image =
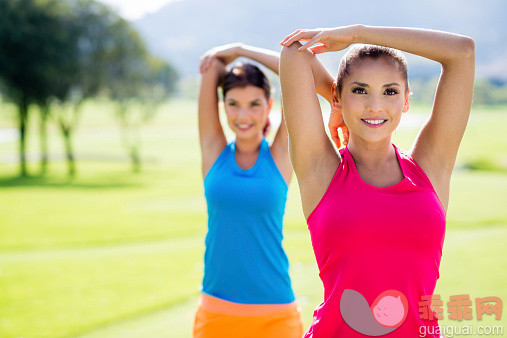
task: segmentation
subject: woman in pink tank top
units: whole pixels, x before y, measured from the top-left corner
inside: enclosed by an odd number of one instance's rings
[[[450,179],[459,146],[467,124],[472,100],[475,63],[473,39],[445,32],[417,29],[355,25],[329,29],[299,30],[286,37],[281,43],[280,75],[284,113],[289,134],[291,159],[300,187],[303,209],[311,235],[312,243],[324,288],[324,301],[315,309],[313,322],[304,337],[357,337],[374,336],[397,337],[439,337],[438,315],[429,305],[438,277],[444,237]],[[409,92],[406,61],[400,50],[440,62],[442,70],[431,115],[420,131],[411,149],[407,151],[398,148],[390,142],[392,134],[409,108]],[[336,82],[323,67],[314,54],[342,50],[355,43],[369,44],[352,47],[341,61]],[[329,124],[331,135],[338,147],[343,143],[346,147],[336,151],[326,134],[316,91],[331,104],[332,113]],[[337,130],[342,129],[341,140]]]

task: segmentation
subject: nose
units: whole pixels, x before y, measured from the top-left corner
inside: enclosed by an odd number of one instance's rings
[[[238,110],[238,119],[248,118],[249,116],[249,112],[247,108],[242,108]]]
[[[367,103],[367,110],[372,113],[376,113],[381,112],[383,111],[382,98],[377,95],[371,95],[370,98]]]

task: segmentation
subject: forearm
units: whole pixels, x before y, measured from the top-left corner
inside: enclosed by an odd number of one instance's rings
[[[277,74],[279,74],[279,64],[280,54],[274,51],[242,44],[241,44],[237,53],[241,56],[246,57],[250,59],[260,63],[271,70]]]
[[[199,109],[203,106],[216,105],[218,106],[218,100],[217,89],[219,85],[221,76],[220,71],[217,67],[210,67],[206,72],[202,74],[199,94],[198,101]]]
[[[199,133],[202,142],[206,136],[215,135],[222,130],[221,129],[218,113],[218,104],[219,102],[217,90],[222,74],[224,66],[219,65],[220,61],[216,60],[212,66],[203,73],[201,80],[198,102],[198,113]]]
[[[474,43],[472,39],[468,37],[440,31],[412,28],[380,27],[357,25],[354,28],[354,43],[359,43],[380,45],[393,48],[424,57],[438,62],[445,66],[449,65],[453,63],[460,62],[464,59],[473,59],[474,51]]]
[[[300,61],[301,63],[292,70],[292,71],[296,73],[301,69],[297,69],[303,64],[307,64],[310,66],[312,74],[316,92],[323,97],[331,104],[332,98],[332,85],[334,81],[333,77],[320,61],[315,55],[309,52],[304,52],[305,57],[302,57]],[[298,54],[295,54],[294,57],[298,57]],[[297,46],[300,46],[299,42]]]
[[[333,77],[331,75],[316,56],[315,56],[310,59],[311,68],[314,79],[315,87],[317,93],[323,97],[330,103],[332,102],[332,85],[334,81]]]
[[[279,64],[280,54],[271,50],[245,45],[240,45],[238,54],[260,63],[277,74],[279,74]],[[318,59],[315,56],[310,62],[315,83],[317,93],[324,97],[329,103],[331,99],[333,78],[330,74]]]

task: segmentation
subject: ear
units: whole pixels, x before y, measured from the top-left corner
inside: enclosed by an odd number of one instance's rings
[[[339,94],[337,91],[337,83],[335,82],[333,82],[332,87],[332,101],[331,106],[332,110],[337,110],[335,111],[341,112],[342,106],[341,107],[341,102]]]
[[[409,99],[410,93],[408,88],[405,94],[405,99],[404,106],[402,112],[403,113],[407,112],[409,109]]]

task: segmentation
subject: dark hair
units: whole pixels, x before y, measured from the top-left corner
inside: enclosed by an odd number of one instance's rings
[[[337,92],[340,96],[343,86],[343,79],[349,74],[352,67],[360,61],[368,58],[376,60],[382,58],[395,63],[399,65],[402,77],[405,81],[406,85],[404,89],[408,90],[408,83],[407,64],[405,56],[399,51],[388,47],[373,45],[357,45],[350,49],[343,57],[340,62],[337,78]]]
[[[227,92],[232,89],[238,87],[245,87],[249,85],[261,88],[264,92],[267,100],[269,100],[271,95],[271,87],[268,79],[264,73],[256,66],[252,64],[248,63],[237,63],[227,72],[222,80],[221,85],[224,99]]]

